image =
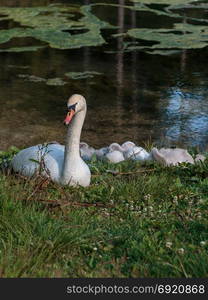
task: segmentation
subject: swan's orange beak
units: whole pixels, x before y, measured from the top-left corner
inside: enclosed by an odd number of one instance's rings
[[[64,121],[64,124],[67,125],[70,123],[75,113],[76,112],[72,109],[70,109],[69,112],[68,112],[66,117]]]

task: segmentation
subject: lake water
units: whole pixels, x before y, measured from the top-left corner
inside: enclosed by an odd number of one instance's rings
[[[202,150],[206,149],[208,142],[208,81],[208,50],[206,46],[200,49],[178,49],[171,54],[163,55],[137,49],[128,51],[123,47],[125,37],[121,35],[115,38],[113,34],[120,34],[132,28],[170,28],[175,20],[163,15],[156,15],[150,11],[137,11],[126,8],[122,5],[132,6],[133,2],[122,1],[119,6],[100,5],[92,7],[92,13],[100,19],[118,27],[102,29],[101,34],[107,43],[97,46],[90,46],[73,49],[59,49],[50,47],[44,42],[31,37],[14,38],[7,42],[0,45],[0,76],[0,149],[6,149],[12,145],[23,147],[42,142],[55,140],[64,143],[66,130],[62,123],[66,112],[66,101],[71,94],[80,93],[86,97],[88,105],[88,111],[82,134],[82,140],[95,147],[100,147],[115,142],[121,143],[129,139],[144,147],[144,143],[154,142],[158,145],[178,145],[183,147],[197,146]],[[58,3],[67,4],[91,4],[99,1],[11,1],[0,1],[0,7],[21,7],[40,6]],[[174,11],[184,16],[201,17],[206,18],[208,8],[204,10],[191,7],[184,10],[179,9]],[[0,20],[0,30],[15,28],[21,24],[11,19],[9,20]],[[29,46],[41,46],[35,51],[8,52],[4,49]],[[79,78],[80,73],[89,71],[97,73],[84,73],[86,78]],[[118,4],[120,1],[105,1],[106,4],[111,3]],[[126,42],[135,40],[126,38]],[[65,74],[71,73],[71,78]],[[162,5],[159,9],[164,10]],[[75,29],[72,33],[77,34]]]

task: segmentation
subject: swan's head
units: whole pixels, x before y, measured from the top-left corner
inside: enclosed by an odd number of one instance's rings
[[[77,94],[74,94],[69,98],[67,102],[67,106],[68,112],[66,117],[64,121],[64,124],[67,125],[71,122],[72,119],[75,114],[81,111],[86,111],[86,102],[85,98],[81,95]]]
[[[123,149],[123,151],[127,151],[131,149],[135,146],[135,143],[134,143],[130,141],[128,141],[124,142],[121,146]]]
[[[121,146],[117,143],[113,143],[109,145],[109,150],[110,152],[114,151],[118,151],[123,152],[123,150]]]

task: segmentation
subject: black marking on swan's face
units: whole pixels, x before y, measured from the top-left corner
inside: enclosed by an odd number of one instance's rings
[[[70,105],[67,106],[68,110],[68,111],[73,110],[75,113],[76,107],[76,105],[79,103],[74,103],[76,104]]]

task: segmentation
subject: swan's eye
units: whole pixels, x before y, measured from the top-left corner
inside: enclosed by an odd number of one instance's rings
[[[69,106],[68,107],[68,111],[73,110],[75,112],[76,107],[77,103],[74,104]]]

